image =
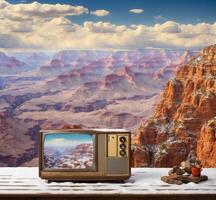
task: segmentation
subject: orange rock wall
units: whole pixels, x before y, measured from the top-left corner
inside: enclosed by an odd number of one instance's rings
[[[211,167],[216,167],[216,142],[215,131],[216,129],[208,125],[210,120],[215,119],[216,115],[216,44],[203,49],[196,57],[195,57],[186,64],[187,65],[180,66],[175,78],[169,81],[166,86],[164,91],[162,100],[157,107],[154,116],[148,120],[137,130],[134,154],[134,165],[138,167],[141,166],[170,167],[174,165],[179,164],[182,160],[186,159],[191,150],[197,150],[197,154],[204,166]]]

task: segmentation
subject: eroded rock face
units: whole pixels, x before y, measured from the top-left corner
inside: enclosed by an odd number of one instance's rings
[[[151,158],[149,159],[143,159],[143,161],[135,162],[135,166],[141,166],[149,160],[147,166],[166,167],[170,167],[174,165],[180,164],[181,161],[186,159],[191,150],[197,149],[197,153],[204,166],[215,167],[216,165],[216,154],[215,129],[208,125],[209,120],[213,119],[216,115],[216,45],[212,45],[202,50],[198,55],[193,58],[186,64],[180,67],[176,74],[176,77],[168,82],[165,88],[162,99],[156,109],[154,116],[151,118],[137,130],[135,143],[137,148],[134,152],[134,161],[136,161],[136,157],[145,157],[147,151]],[[139,149],[145,149],[142,153]]]
[[[207,167],[215,167],[216,165],[216,118],[209,120],[206,124],[205,123],[201,129],[200,136],[197,145],[197,154],[203,165]]]
[[[147,150],[149,149],[143,148],[140,146],[139,147],[138,146],[134,152],[133,151],[132,160],[132,167],[137,166],[143,167],[147,167],[151,161],[150,158],[151,160],[151,156],[149,151]]]

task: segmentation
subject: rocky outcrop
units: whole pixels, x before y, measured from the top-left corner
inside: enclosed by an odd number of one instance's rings
[[[209,126],[207,122],[216,116],[216,45],[212,45],[202,50],[198,55],[193,58],[186,64],[182,65],[176,73],[176,77],[168,81],[164,91],[162,100],[157,107],[154,116],[151,118],[137,130],[136,135],[134,155],[135,166],[142,166],[144,162],[146,166],[169,167],[179,164],[182,160],[186,159],[191,150],[197,149],[197,153],[204,166],[216,166],[216,159],[215,154],[216,150],[215,141],[215,136],[213,128]],[[144,159],[142,162],[136,162],[136,158],[137,154]],[[140,149],[144,149],[141,154]]]
[[[207,167],[215,167],[216,165],[216,118],[210,119],[207,123],[202,126],[199,139],[197,145],[197,154],[199,158],[200,159],[202,160],[202,164]]]

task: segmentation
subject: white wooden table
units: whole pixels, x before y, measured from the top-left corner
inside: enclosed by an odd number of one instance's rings
[[[216,200],[216,169],[205,169],[201,172],[208,176],[209,180],[198,184],[192,183],[181,185],[170,185],[165,183],[160,180],[160,176],[166,175],[169,169],[161,168],[136,168],[132,169],[132,177],[124,183],[105,183],[101,182],[97,183],[79,183],[67,182],[59,183],[53,182],[48,184],[45,180],[40,179],[38,176],[38,168],[0,168],[0,200],[7,199],[21,199],[25,200],[32,199],[60,199],[58,200],[67,199],[91,199],[140,199],[185,199],[186,196],[190,196],[190,200],[196,199],[202,199],[206,200],[209,199]]]

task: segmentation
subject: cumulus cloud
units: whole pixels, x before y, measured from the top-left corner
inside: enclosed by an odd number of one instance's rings
[[[208,24],[210,23],[184,24],[178,23],[174,21],[169,21],[158,23],[154,25],[147,25],[143,24],[135,25],[118,25],[108,22],[97,22],[87,21],[82,24],[77,24],[66,18],[65,12],[60,12],[52,18],[53,14],[48,13],[48,17],[43,17],[43,15],[36,17],[32,17],[34,20],[18,20],[4,15],[4,18],[0,17],[0,49],[44,49],[48,50],[71,49],[133,49],[150,47],[155,48],[199,48],[216,43],[216,23]],[[22,16],[29,17],[34,15],[31,10],[30,14],[19,10],[15,11]],[[9,6],[7,5],[3,10]]]
[[[55,138],[47,140],[45,138],[45,142],[44,144],[45,148],[47,147],[60,148],[64,148],[61,150],[64,150],[66,148],[70,148],[78,146],[76,145],[85,144],[91,144],[93,143],[89,140],[84,141],[80,140],[73,140],[62,138]]]
[[[104,22],[100,22],[94,23],[90,21],[86,21],[88,22],[84,22],[84,28],[88,30],[89,32],[102,33],[116,33],[121,32],[125,30],[126,30],[126,26],[122,25],[123,26],[118,26],[110,23]]]
[[[3,0],[0,0],[0,9],[2,9],[9,5],[9,3]]]
[[[90,14],[101,17],[104,16],[106,16],[110,14],[110,12],[106,10],[94,10],[96,11],[91,11]]]
[[[4,18],[9,19],[16,21],[27,20],[31,20],[35,18],[50,18],[63,16],[67,16],[80,15],[87,12],[88,10],[89,9],[82,7],[84,6],[75,6],[60,4],[43,4],[36,2],[35,2],[27,4],[20,3],[22,4],[10,4],[4,1],[3,0],[1,4],[0,2],[0,6],[2,9],[0,13],[0,18]]]
[[[18,48],[23,49],[21,48],[25,48],[28,46],[24,46],[26,45],[22,42],[21,38],[17,38],[19,37],[12,35],[14,34],[4,34],[0,33],[0,48],[6,49],[10,49],[15,47]]]
[[[155,25],[155,29],[157,29],[159,31],[167,33],[180,33],[181,31],[180,25],[177,23],[172,21],[168,21],[162,24],[157,24]]]
[[[136,8],[134,9],[129,10],[129,12],[137,14],[140,14],[144,12],[144,11],[145,10]]]

